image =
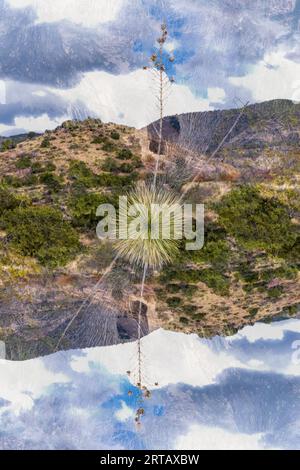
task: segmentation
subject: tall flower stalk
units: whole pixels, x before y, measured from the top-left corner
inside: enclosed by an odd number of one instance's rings
[[[164,48],[168,38],[168,31],[167,26],[164,22],[161,26],[161,34],[157,40],[158,45],[150,58],[150,65],[144,67],[144,70],[149,70],[154,76],[156,90],[155,91],[155,97],[159,112],[159,128],[157,132],[158,134],[158,145],[157,156],[154,174],[153,184],[153,188],[155,188],[159,166],[160,156],[162,152],[163,130],[163,120],[165,112],[165,108],[168,97],[170,91],[170,87],[175,81],[174,77],[168,75],[168,66],[170,63],[174,63],[175,59],[173,55],[168,53]]]

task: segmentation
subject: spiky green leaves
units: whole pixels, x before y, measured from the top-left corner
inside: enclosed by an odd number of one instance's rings
[[[120,207],[120,214],[119,239],[115,245],[116,249],[120,256],[124,258],[134,265],[143,266],[147,266],[153,269],[159,269],[165,264],[171,262],[178,252],[178,241],[182,233],[182,208],[177,196],[163,189],[156,189],[149,187],[144,184],[140,184],[135,190],[128,195],[127,206]]]

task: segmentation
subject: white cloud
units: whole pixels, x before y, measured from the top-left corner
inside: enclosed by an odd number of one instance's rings
[[[93,27],[100,23],[104,23],[115,19],[123,4],[124,4],[124,0],[56,0],[8,0],[10,5],[15,8],[33,7],[36,11],[38,16],[38,22],[54,22],[62,20],[68,20],[89,27]]]
[[[287,99],[300,100],[300,64],[286,57],[286,52],[282,50],[278,50],[274,52],[266,54],[263,60],[259,61],[252,69],[250,73],[241,77],[230,77],[229,80],[233,85],[247,88],[251,91],[254,101],[264,101],[274,99]]]
[[[50,117],[46,114],[47,108],[46,102],[44,114],[37,117],[28,117],[16,116],[14,126],[10,125],[0,124],[0,135],[18,129],[30,130],[40,132],[57,127],[64,120],[74,118],[82,120],[88,117],[88,114],[99,117],[105,122],[114,122],[140,128],[158,119],[159,114],[155,95],[157,94],[150,71],[138,70],[127,74],[115,75],[102,71],[98,71],[86,73],[75,87],[66,89],[41,86],[36,87],[26,84],[10,87],[9,103],[22,102],[30,105],[32,99],[36,97],[40,98],[51,97],[51,103],[55,103],[55,99],[65,105],[65,115],[55,119]],[[196,111],[205,111],[213,109],[210,103],[223,102],[224,92],[221,88],[209,88],[207,99],[195,96],[187,86],[182,84],[174,84],[166,103],[165,114],[170,115]],[[0,102],[5,99],[5,89],[8,89],[8,82],[0,82]]]
[[[51,130],[55,128],[70,117],[66,115],[62,117],[55,119],[50,119],[48,115],[45,113],[40,116],[36,117],[26,117],[20,116],[15,118],[15,122],[14,126],[8,125],[0,124],[0,135],[4,134],[8,136],[7,131],[10,135],[14,135],[14,129],[21,130],[38,132],[39,133],[43,133],[47,129]]]
[[[246,367],[226,351],[217,353],[211,348],[213,344],[201,341],[197,335],[188,335],[161,330],[157,330],[143,339],[143,352],[145,356],[151,358],[151,361],[147,361],[147,375],[149,379],[149,387],[157,381],[160,387],[180,382],[196,386],[201,386],[213,383],[216,377],[225,369],[231,367]],[[71,367],[77,372],[81,373],[89,371],[93,364],[102,363],[112,374],[120,374],[134,366],[130,358],[134,357],[136,346],[135,342],[116,346],[85,350],[86,356],[79,357],[75,356],[71,363]]]
[[[165,43],[164,48],[166,51],[170,53],[175,51],[180,45],[180,43],[175,39],[173,39]]]
[[[225,102],[226,94],[224,90],[224,89],[217,87],[213,88],[208,88],[208,100],[213,103],[223,103]]]
[[[6,86],[5,81],[1,80],[0,81],[0,104],[6,104]]]
[[[272,371],[295,375],[300,375],[300,368],[291,364],[293,351],[291,350],[290,360],[282,367],[279,363],[271,364],[264,360],[265,356],[257,357],[252,361],[247,358],[240,360],[234,354],[235,349],[234,343],[244,337],[251,343],[260,340],[282,340],[286,331],[300,332],[300,320],[290,320],[270,324],[257,323],[253,326],[245,327],[235,336],[225,339],[220,344],[219,337],[208,340],[201,339],[196,335],[187,335],[158,329],[142,340],[143,352],[146,358],[151,358],[147,363],[147,376],[149,380],[149,387],[157,381],[161,387],[180,382],[195,386],[202,386],[214,383],[218,375],[228,368],[238,368],[250,370]],[[135,342],[110,347],[89,349],[85,350],[85,356],[74,356],[71,362],[72,369],[79,373],[88,373],[93,366],[100,363],[113,374],[122,374],[129,369],[134,368],[130,358],[134,357],[136,348]]]
[[[36,90],[38,91],[34,91],[33,90],[32,95],[42,97],[46,96],[46,92],[42,90]]]
[[[4,412],[8,409],[17,414],[22,410],[26,410],[31,409],[34,404],[34,400],[43,394],[48,386],[54,383],[66,383],[70,381],[63,373],[55,373],[47,369],[41,359],[35,359],[30,361],[20,362],[9,362],[4,360],[0,360],[0,397],[12,403],[0,410]]]
[[[119,421],[124,422],[131,418],[133,418],[135,414],[134,410],[128,407],[126,403],[123,400],[121,403],[121,407],[115,414],[115,416]]]
[[[192,425],[187,434],[180,436],[175,444],[175,448],[179,450],[260,450],[264,448],[260,443],[263,434],[252,434],[254,435],[239,433],[240,432],[234,433],[221,428],[196,425]]]
[[[247,326],[240,330],[237,336],[240,337],[245,337],[249,342],[253,343],[259,340],[282,340],[286,331],[292,331],[300,334],[300,324],[299,320],[286,320],[288,321],[276,322],[272,324],[258,323],[254,326]]]
[[[104,121],[112,121],[136,127],[142,127],[158,118],[158,111],[155,105],[156,101],[156,90],[150,73],[146,71],[140,70],[124,75],[113,75],[106,72],[93,72],[87,73],[76,87],[71,89],[51,89],[52,92],[60,95],[60,97],[72,103],[81,101],[94,113]],[[165,114],[173,114],[187,112],[211,110],[209,99],[197,98],[186,85],[174,84],[170,95],[166,105]]]

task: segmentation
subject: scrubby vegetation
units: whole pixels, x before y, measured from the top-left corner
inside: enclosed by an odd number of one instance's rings
[[[299,304],[295,291],[299,278],[300,255],[299,214],[300,210],[298,182],[286,164],[279,175],[255,181],[223,177],[221,171],[216,181],[204,180],[191,186],[186,194],[187,202],[204,200],[206,205],[205,244],[201,251],[187,252],[182,241],[175,263],[156,273],[148,283],[153,289],[161,326],[207,335],[233,333],[239,325],[260,320],[266,321],[274,315],[295,315]],[[116,203],[118,196],[125,193],[141,179],[150,180],[153,169],[151,155],[146,155],[134,130],[121,126],[102,123],[98,120],[89,119],[82,122],[69,120],[57,129],[33,140],[29,140],[9,153],[1,153],[0,218],[0,279],[15,277],[52,270],[56,273],[70,270],[62,267],[72,260],[72,271],[94,276],[109,265],[114,255],[111,244],[100,244],[95,235],[95,229],[99,220],[96,216],[96,208],[103,203]],[[243,158],[253,158],[262,152],[270,160],[279,158],[275,149],[255,147],[255,142],[247,148],[232,150],[224,147],[225,159],[237,159],[243,165]],[[234,111],[228,111],[227,124],[216,131],[222,135],[236,115]],[[300,156],[292,144],[288,156],[293,159],[293,171]],[[253,110],[244,117],[254,127],[258,126]],[[287,105],[284,116],[289,121],[297,118],[292,116]],[[182,185],[180,178],[173,186],[178,192]],[[11,264],[11,270],[4,263],[1,269],[2,258]],[[117,269],[126,269],[121,262]],[[168,188],[169,179],[162,181]],[[119,294],[115,287],[113,296]]]
[[[9,150],[15,148],[16,145],[13,139],[9,138],[10,139],[6,139],[1,143],[0,148],[1,151],[4,152]]]
[[[23,156],[17,160],[16,164],[16,168],[19,169],[23,169],[30,168],[32,163],[30,157],[28,156]]]
[[[278,255],[293,247],[299,235],[296,228],[292,223],[289,213],[289,209],[274,198],[269,199],[261,196],[258,190],[254,187],[245,186],[232,191],[222,199],[222,201],[216,208],[219,215],[219,221],[229,234],[235,237],[236,241],[246,248],[251,249],[260,249],[274,255]]]
[[[3,221],[3,225],[8,237],[9,243],[23,255],[34,257],[44,266],[55,267],[64,265],[78,253],[80,249],[80,245],[78,236],[75,230],[64,220],[60,211],[46,206],[30,207],[18,207],[6,212]]]
[[[22,203],[25,204],[25,199],[16,196],[13,192],[2,186],[2,188],[0,185],[0,208],[1,226],[3,223],[2,218],[4,217],[7,212],[12,211],[21,205]]]
[[[46,172],[41,175],[39,179],[40,183],[46,185],[49,190],[50,191],[54,193],[59,192],[62,188],[62,179],[50,172]]]
[[[72,224],[77,227],[88,229],[95,229],[99,218],[97,218],[96,213],[97,209],[100,204],[110,203],[114,203],[113,197],[97,193],[86,193],[79,196],[75,194],[69,198],[68,205],[72,219]]]

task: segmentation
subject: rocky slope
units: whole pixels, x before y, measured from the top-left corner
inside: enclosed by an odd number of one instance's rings
[[[136,338],[140,273],[133,271],[125,262],[118,261],[103,283],[95,289],[95,284],[114,258],[112,245],[99,243],[95,234],[97,206],[103,202],[113,202],[139,180],[150,178],[155,165],[155,140],[152,128],[143,131],[90,119],[83,122],[68,121],[55,130],[17,144],[15,148],[0,153],[1,198],[0,267],[0,339],[5,340],[8,358],[21,359],[51,353],[68,325],[72,321],[58,348],[81,348],[126,341]],[[192,331],[204,336],[229,334],[246,324],[297,315],[300,300],[299,277],[299,215],[300,211],[299,184],[300,152],[299,148],[300,118],[299,106],[287,101],[277,101],[248,107],[219,152],[218,146],[239,115],[239,111],[219,111],[178,116],[164,119],[164,154],[161,158],[161,181],[166,187],[184,194],[187,201],[206,203],[206,244],[201,252],[190,254],[182,250],[172,265],[147,279],[142,329],[144,334],[160,326],[173,330]]]
[[[242,109],[219,110],[213,111],[188,113],[164,118],[163,125],[163,136],[165,143],[177,144],[181,147],[200,153],[204,153],[210,156],[218,147],[228,132],[232,128],[226,139],[218,156],[223,157],[230,151],[242,149],[252,151],[251,155],[266,148],[284,148],[294,145],[299,145],[300,139],[299,119],[300,115],[300,103],[295,103],[289,100],[274,100],[257,104],[250,105]],[[156,144],[158,121],[148,126],[147,130],[153,146]],[[238,118],[236,125],[232,127]]]

